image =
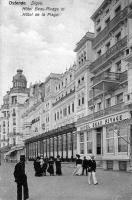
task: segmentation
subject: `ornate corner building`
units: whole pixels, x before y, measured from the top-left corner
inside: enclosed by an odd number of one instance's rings
[[[1,138],[1,148],[13,146],[6,154],[10,155],[15,151],[21,153],[19,149],[22,145],[24,140],[26,157],[32,160],[38,155],[51,156],[55,157],[59,154],[64,160],[73,160],[77,152],[80,156],[95,154],[98,165],[105,169],[120,170],[130,171],[132,164],[132,73],[132,0],[104,0],[98,9],[93,14],[91,18],[93,20],[95,29],[94,33],[87,32],[76,45],[74,50],[76,53],[76,63],[63,73],[59,74],[52,73],[41,83],[36,83],[27,88],[27,81],[21,70],[17,70],[17,75],[13,77],[13,88],[7,93],[3,99],[3,104],[1,108],[0,128]]]

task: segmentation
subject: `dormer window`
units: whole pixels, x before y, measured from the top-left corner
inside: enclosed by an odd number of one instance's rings
[[[98,56],[101,56],[101,48],[97,53]]]
[[[101,30],[101,26],[96,30],[97,32],[98,34]]]
[[[110,47],[110,43],[109,41],[106,45],[106,49],[107,51]]]
[[[121,10],[121,5],[119,5],[115,10],[115,15],[116,17],[117,13],[118,15]]]
[[[110,21],[110,17],[108,17],[105,21],[105,23],[107,26]]]
[[[120,39],[121,41],[121,30],[119,33],[115,35],[116,41],[117,43]]]

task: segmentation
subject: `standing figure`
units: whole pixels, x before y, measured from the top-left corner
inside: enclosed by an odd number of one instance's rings
[[[42,172],[40,162],[40,157],[38,155],[36,159],[34,162],[35,176],[42,176]]]
[[[95,186],[96,185],[98,184],[95,173],[96,171],[96,161],[94,160],[94,156],[92,155],[90,160],[88,162],[88,183],[91,184],[91,177],[92,175],[92,179]]]
[[[86,156],[84,156],[84,158],[82,162],[82,166],[83,170],[82,171],[82,175],[84,175],[84,170],[86,173],[86,177],[88,173],[87,171],[88,165],[88,159],[87,161]]]
[[[73,175],[82,175],[82,159],[80,159],[80,155],[78,154],[76,154],[77,159],[76,160],[76,168],[73,173]]]
[[[53,157],[50,157],[48,164],[49,164],[47,171],[50,175],[51,177],[53,175],[54,177],[54,161]]]
[[[62,175],[61,166],[61,160],[59,155],[58,155],[55,163],[56,165],[56,175]]]
[[[48,164],[48,158],[46,158],[44,159],[43,170],[43,175],[46,176],[46,172]]]
[[[17,184],[17,200],[22,200],[22,189],[23,187],[23,192],[24,200],[28,199],[29,198],[29,194],[27,181],[27,177],[25,173],[25,155],[21,155],[20,157],[20,161],[15,165],[14,173],[15,181]]]

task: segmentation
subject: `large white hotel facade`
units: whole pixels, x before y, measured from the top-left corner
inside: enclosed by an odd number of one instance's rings
[[[77,56],[75,64],[62,74],[51,73],[43,83],[37,83],[27,88],[27,81],[21,70],[17,70],[17,74],[13,78],[13,86],[3,99],[3,104],[1,107],[0,129],[1,139],[1,151],[8,156],[17,159],[19,155],[25,151],[28,159],[32,159],[41,154],[56,157],[58,153],[64,159],[70,160],[75,158],[76,153],[82,155],[95,155],[99,165],[105,169],[122,170],[131,171],[132,163],[132,72],[132,0],[105,0],[91,17],[94,23],[95,33],[87,32],[83,38],[78,42],[74,50]]]

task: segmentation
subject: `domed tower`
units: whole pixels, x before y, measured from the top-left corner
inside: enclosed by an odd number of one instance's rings
[[[18,68],[17,73],[13,78],[13,88],[12,89],[17,91],[19,90],[22,91],[20,90],[25,90],[27,86],[27,82],[26,77],[22,74],[23,72],[23,70],[19,69]]]
[[[25,101],[27,100],[29,91],[27,87],[27,82],[26,78],[23,74],[23,70],[18,68],[17,73],[14,77],[13,75],[13,86],[10,91],[9,104],[9,111],[10,115],[9,120],[9,133],[10,137],[9,140],[9,144],[14,145],[12,146],[20,144],[22,141],[22,136],[23,132],[22,127],[22,117],[21,117],[23,112],[24,106]]]

